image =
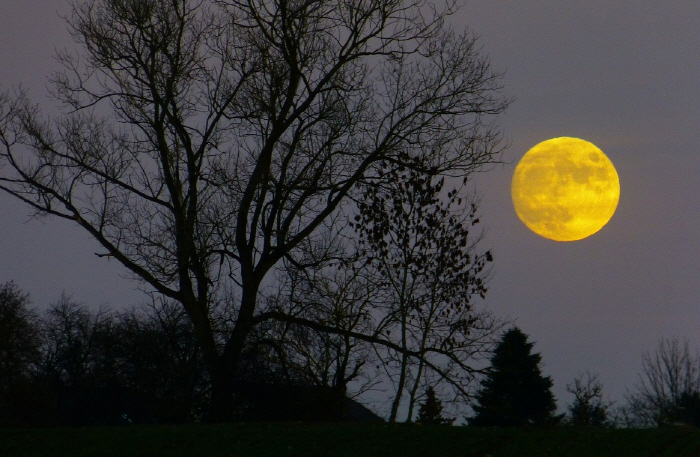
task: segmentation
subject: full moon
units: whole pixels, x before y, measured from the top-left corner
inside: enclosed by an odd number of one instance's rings
[[[561,137],[544,141],[534,146],[522,157],[515,170],[512,181],[511,192],[515,210],[520,219],[529,229],[545,238],[557,241],[576,241],[587,237],[599,231],[612,217],[618,204],[620,192],[619,177],[611,161],[601,150],[592,143],[577,138]]]

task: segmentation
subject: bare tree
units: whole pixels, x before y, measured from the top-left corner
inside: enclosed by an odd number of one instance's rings
[[[75,3],[68,25],[83,54],[58,53],[65,70],[52,76],[53,94],[66,112],[52,121],[44,118],[24,93],[0,98],[0,188],[33,208],[37,215],[51,215],[75,222],[97,240],[104,250],[97,255],[116,259],[149,289],[181,304],[193,324],[212,383],[212,419],[225,420],[232,412],[234,375],[247,339],[256,326],[269,319],[292,321],[285,313],[258,313],[258,292],[284,258],[293,262],[300,244],[317,234],[329,217],[342,211],[361,183],[382,181],[378,163],[400,168],[412,157],[437,174],[465,175],[497,160],[499,137],[492,120],[507,104],[500,95],[500,75],[491,71],[472,35],[454,33],[444,21],[454,10],[454,2],[405,1],[285,0],[87,0]],[[218,334],[210,312],[236,288],[235,314],[228,334]],[[296,320],[326,332],[349,333],[334,326]],[[388,345],[373,335],[353,336]]]
[[[627,404],[625,414],[633,425],[642,426],[656,426],[671,422],[677,419],[679,412],[678,407],[683,396],[690,396],[700,392],[700,354],[691,354],[687,340],[682,343],[678,340],[662,339],[653,354],[648,352],[644,353],[642,360],[642,371],[639,376],[639,381],[632,392],[628,392],[626,396]]]
[[[92,312],[86,305],[73,301],[70,296],[62,294],[61,298],[44,313],[41,320],[42,358],[38,368],[37,379],[38,383],[51,399],[47,402],[51,407],[49,421],[54,424],[73,425],[100,424],[109,416],[116,418],[117,400],[109,394],[111,382],[119,375],[115,357],[118,343],[115,337],[115,315],[105,307]]]
[[[108,339],[114,327],[114,317],[108,309],[102,308],[94,312],[85,305],[73,301],[70,296],[63,294],[57,302],[51,305],[44,315],[42,321],[43,353],[42,372],[53,372],[58,379],[69,388],[78,390],[84,386],[86,379],[93,377],[94,372],[100,368],[100,363],[108,348],[102,343]]]

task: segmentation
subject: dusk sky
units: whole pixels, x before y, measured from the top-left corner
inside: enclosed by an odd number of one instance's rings
[[[684,1],[571,0],[567,2],[470,0],[454,20],[456,28],[467,26],[477,35],[494,68],[505,71],[504,94],[516,98],[500,122],[507,146],[503,164],[473,178],[472,182],[482,197],[481,220],[487,233],[482,246],[494,250],[494,269],[486,304],[497,315],[511,318],[535,343],[544,360],[544,373],[552,376],[560,410],[572,400],[564,388],[581,371],[597,372],[609,398],[622,404],[625,391],[636,383],[643,351],[654,349],[660,337],[688,339],[693,349],[700,348],[700,255],[700,34],[700,3]],[[616,213],[601,231],[581,241],[563,243],[547,240],[527,230],[514,212],[510,194],[510,182],[516,163],[529,148],[546,139],[562,136],[578,137],[594,143],[612,160],[620,179],[621,195]],[[125,272],[118,263],[94,256],[100,247],[76,226],[51,218],[31,220],[28,208],[4,194],[0,194],[0,284],[13,279],[40,308],[58,299],[64,290],[76,300],[95,306],[104,304],[119,308],[146,300],[134,282],[118,277]],[[50,108],[45,92],[46,76],[57,68],[52,58],[55,48],[71,44],[62,16],[70,11],[63,0],[0,1],[0,86],[5,90],[21,83],[38,103]]]

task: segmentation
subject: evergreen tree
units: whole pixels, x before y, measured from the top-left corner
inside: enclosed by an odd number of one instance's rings
[[[681,394],[677,402],[676,409],[677,422],[680,422],[697,427],[700,427],[700,392],[688,392],[686,391]]]
[[[423,424],[434,424],[438,425],[443,424],[451,424],[455,419],[447,419],[442,417],[442,403],[436,396],[433,388],[429,387],[426,392],[426,400],[420,407],[417,422]]]
[[[575,400],[568,408],[570,412],[566,422],[570,425],[582,427],[606,427],[610,425],[608,418],[608,410],[612,404],[603,400],[602,389],[602,385],[597,379],[597,375],[587,374],[581,374],[575,378],[573,383],[567,385],[567,391],[575,396]]]
[[[556,408],[554,396],[551,391],[552,381],[550,377],[543,377],[540,369],[541,355],[531,353],[534,343],[528,343],[528,336],[515,326],[504,334],[494,352],[489,373],[481,383],[481,389],[476,393],[473,409],[476,414],[467,420],[471,426],[520,426],[528,424],[540,425],[557,422],[559,418],[553,414]]]
[[[604,427],[608,426],[607,411],[605,407],[599,404],[594,404],[588,403],[581,399],[577,399],[569,407],[569,415],[568,422],[570,425],[582,427]]]

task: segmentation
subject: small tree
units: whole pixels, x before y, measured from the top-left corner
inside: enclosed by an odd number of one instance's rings
[[[433,388],[429,387],[426,391],[426,399],[419,409],[417,422],[421,424],[433,424],[437,425],[446,424],[450,424],[456,419],[447,419],[442,417],[442,403],[436,396]]]
[[[552,383],[551,377],[543,377],[540,369],[541,355],[531,353],[534,343],[528,343],[526,334],[516,327],[506,331],[495,350],[491,360],[492,364],[486,378],[481,383],[481,389],[477,392],[473,409],[476,414],[467,420],[471,426],[520,426],[528,424],[539,425],[558,422],[558,417],[553,414],[556,408],[555,399],[551,391]]]
[[[476,297],[484,298],[487,291],[488,265],[493,259],[490,251],[479,252],[477,247],[482,235],[473,228],[479,222],[476,200],[460,186],[444,192],[444,178],[422,170],[426,167],[420,161],[407,159],[405,170],[383,169],[381,175],[394,177],[387,186],[367,185],[364,199],[358,202],[359,213],[353,226],[359,235],[360,254],[363,266],[381,283],[386,303],[379,306],[388,317],[384,334],[394,337],[401,351],[388,351],[382,355],[384,366],[396,367],[387,373],[396,387],[388,422],[396,422],[400,403],[408,396],[408,420],[412,420],[418,388],[424,386],[425,376],[436,374],[439,383],[452,389],[456,398],[467,398],[473,371],[472,362],[485,356],[502,324],[487,312],[475,311]],[[421,356],[412,358],[410,350]]]
[[[567,385],[567,391],[575,396],[575,400],[569,407],[569,417],[567,422],[571,425],[589,427],[604,427],[609,425],[608,418],[608,410],[612,403],[603,401],[602,394],[602,385],[597,379],[597,375],[591,375],[590,373],[580,374],[572,383]]]

